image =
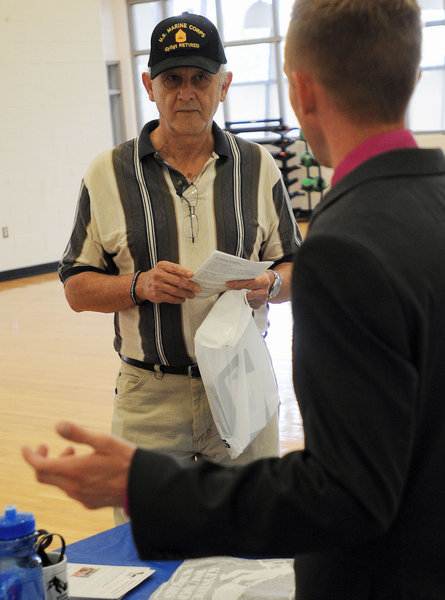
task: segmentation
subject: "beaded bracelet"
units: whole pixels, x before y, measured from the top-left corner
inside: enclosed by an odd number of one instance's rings
[[[135,274],[132,281],[130,291],[130,296],[132,301],[134,305],[141,306],[146,304],[149,302],[148,299],[141,301],[143,302],[138,302],[136,298],[135,291],[135,289],[138,278],[142,271],[138,270]]]

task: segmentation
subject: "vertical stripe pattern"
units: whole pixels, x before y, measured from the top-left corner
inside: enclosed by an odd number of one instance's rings
[[[158,261],[157,257],[156,236],[154,220],[152,207],[150,199],[150,195],[144,178],[138,150],[139,146],[138,142],[140,138],[136,138],[134,145],[134,161],[136,177],[143,201],[150,258],[151,265],[154,267]],[[162,364],[168,365],[169,363],[164,351],[162,339],[162,327],[160,315],[160,308],[159,304],[153,303],[154,317],[154,336],[156,349]]]
[[[263,147],[222,131],[214,124],[215,152],[195,182],[200,192],[198,208],[202,216],[197,247],[187,245],[183,227],[184,213],[178,200],[186,183],[184,175],[161,161],[150,142],[150,132],[158,123],[152,122],[144,127],[140,136],[98,156],[87,171],[80,193],[73,232],[60,265],[61,281],[86,270],[112,275],[120,275],[153,268],[161,261],[169,261],[194,270],[214,248],[248,259],[280,261],[284,256],[289,260],[298,248],[298,233],[279,170],[273,158]],[[143,306],[134,306],[115,314],[115,350],[130,357],[152,363],[183,365],[194,361],[194,333],[218,296],[206,299],[187,300],[184,304],[150,303]]]
[[[238,236],[238,240],[236,250],[236,256],[241,257],[243,256],[244,244],[244,227],[241,202],[241,158],[239,149],[232,133],[226,132],[226,135],[229,142],[233,157],[233,171],[232,175],[233,181],[233,196]]]

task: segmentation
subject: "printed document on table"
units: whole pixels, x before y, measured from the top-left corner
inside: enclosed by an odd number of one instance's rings
[[[147,567],[113,566],[89,564],[68,563],[68,589],[70,600],[119,600],[125,596],[125,594],[138,585],[156,571]]]
[[[191,280],[197,283],[201,286],[202,290],[196,297],[207,297],[221,292],[227,289],[225,285],[227,281],[242,280],[253,279],[257,277],[273,264],[273,261],[266,261],[256,262],[241,258],[216,250],[215,249],[209,257],[195,272]]]
[[[169,580],[163,584],[150,596],[150,600],[284,600],[295,600],[295,575],[293,567],[293,559],[244,559],[229,557],[214,557],[210,558],[185,560],[173,574]]]

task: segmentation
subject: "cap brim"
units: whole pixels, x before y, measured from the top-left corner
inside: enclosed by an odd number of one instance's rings
[[[151,79],[153,79],[166,70],[178,67],[192,67],[201,68],[213,74],[217,73],[220,69],[221,63],[206,57],[191,55],[193,56],[182,56],[170,57],[151,67],[150,72]]]

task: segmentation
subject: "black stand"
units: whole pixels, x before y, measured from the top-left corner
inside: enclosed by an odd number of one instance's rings
[[[281,172],[283,180],[291,200],[296,197],[304,197],[307,201],[307,210],[300,207],[292,208],[297,221],[309,221],[312,213],[312,193],[319,193],[321,198],[326,187],[326,183],[321,176],[321,167],[309,149],[306,141],[302,135],[301,130],[297,128],[291,128],[283,124],[283,119],[265,119],[263,120],[241,121],[229,121],[225,123],[226,130],[234,134],[247,135],[250,140],[265,146],[272,146],[273,150],[269,150],[276,161]],[[305,150],[300,156],[300,164],[290,160],[298,158],[296,148],[299,142],[304,143]],[[302,180],[292,175],[303,166],[306,170],[306,175]],[[266,135],[255,139],[249,136],[256,133],[262,133]],[[318,175],[313,177],[310,170],[314,167],[318,168]],[[299,182],[299,188],[294,187]],[[291,149],[292,145],[296,150]]]

